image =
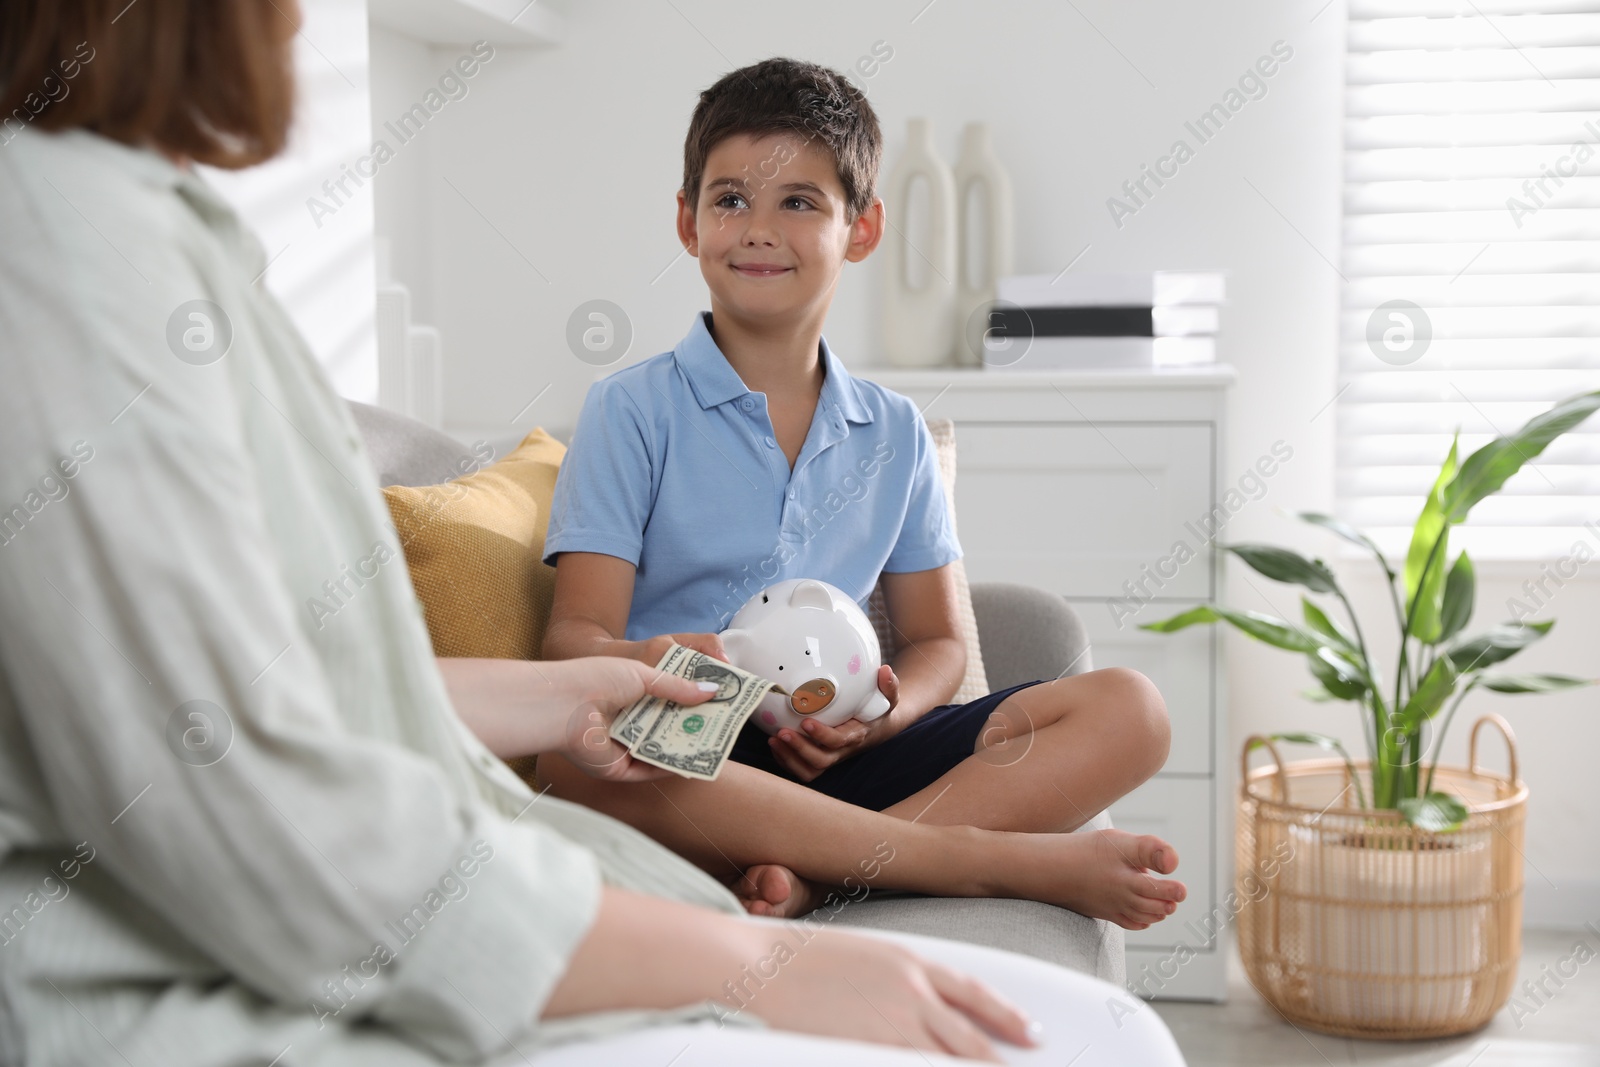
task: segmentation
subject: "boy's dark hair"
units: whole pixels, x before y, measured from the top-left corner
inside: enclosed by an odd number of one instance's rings
[[[697,208],[706,160],[715,146],[730,136],[744,134],[757,136],[790,131],[802,134],[808,142],[818,139],[832,153],[845,195],[848,217],[852,222],[872,204],[882,156],[882,137],[877,116],[863,94],[842,74],[814,63],[776,57],[730,72],[701,94],[685,139],[683,191],[691,208]]]

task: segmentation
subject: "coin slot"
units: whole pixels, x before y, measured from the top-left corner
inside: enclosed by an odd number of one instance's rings
[[[804,715],[816,714],[830,705],[837,694],[833,683],[825,679],[815,679],[798,686],[790,698],[790,705],[797,714]]]

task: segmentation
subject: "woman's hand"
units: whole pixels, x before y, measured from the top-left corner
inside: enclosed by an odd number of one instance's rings
[[[551,1018],[611,1009],[667,1008],[708,1000],[718,1001],[727,1016],[747,1011],[776,1029],[998,1061],[989,1034],[1020,1046],[1035,1045],[1028,1017],[981,981],[924,958],[889,940],[834,930],[802,931],[797,924],[736,918],[699,907],[606,886],[595,921],[569,958],[566,970],[544,1004],[540,1017]],[[735,1000],[727,988],[752,969],[766,976],[775,966],[776,974]]]
[[[1033,1045],[1028,1016],[981,981],[924,958],[893,943],[838,931],[822,930],[792,955],[772,982],[756,992],[745,1008],[775,1027],[831,1037],[869,1041],[1001,1063],[985,1030],[1016,1045]],[[783,930],[774,926],[774,937]]]
[[[641,782],[669,776],[672,772],[633,758],[628,749],[609,735],[609,729],[619,714],[647,693],[687,706],[699,704],[715,693],[716,683],[691,681],[634,660],[606,657],[594,657],[563,662],[586,670],[589,697],[573,709],[561,753],[591,777],[614,782]]]
[[[803,720],[801,731],[783,728],[769,740],[769,746],[776,760],[800,781],[810,782],[836,763],[883,742],[902,729],[892,714],[899,701],[899,682],[891,667],[885,664],[879,667],[879,689],[889,701],[890,709],[868,723],[852,717],[834,728],[809,718]]]
[[[548,752],[561,752],[592,776],[614,781],[646,781],[671,773],[633,759],[623,746],[609,739],[608,732],[617,715],[647,692],[686,705],[701,704],[714,690],[634,660],[615,657],[587,657],[560,661],[530,661],[506,659],[441,658],[437,661],[456,713],[491,751],[505,760]]]

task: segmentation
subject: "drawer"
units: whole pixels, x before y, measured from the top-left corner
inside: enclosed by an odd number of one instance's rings
[[[1075,597],[1122,597],[1125,582],[1139,583],[1159,597],[1209,599],[1214,595],[1205,522],[1212,508],[1213,424],[1135,423],[1080,425],[962,421],[957,424],[956,514],[969,577],[975,581],[1007,581],[1035,585]],[[1183,561],[1174,548],[1181,540],[1194,557]]]
[[[1165,618],[1197,605],[1193,602],[1158,602],[1146,606],[1137,616],[1119,618],[1104,601],[1067,598],[1083,620],[1090,640],[1090,657],[1094,668],[1118,666],[1136,669],[1151,679],[1163,695],[1171,721],[1172,737],[1168,761],[1162,771],[1208,775],[1215,774],[1214,725],[1216,721],[1217,687],[1214,676],[1219,638],[1216,626],[1196,626],[1166,635],[1138,629],[1139,624]]]
[[[1126,940],[1129,948],[1170,950],[1181,942],[1197,952],[1211,951],[1210,936],[1218,927],[1218,918],[1213,914],[1216,903],[1215,783],[1210,779],[1157,776],[1111,806],[1110,813],[1115,827],[1134,833],[1157,835],[1172,844],[1179,852],[1179,867],[1173,876],[1187,885],[1188,897],[1169,918],[1144,931],[1128,931]],[[1130,961],[1129,980],[1136,978]]]

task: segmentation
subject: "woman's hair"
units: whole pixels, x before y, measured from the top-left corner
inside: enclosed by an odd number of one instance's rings
[[[30,125],[49,130],[82,128],[130,145],[149,144],[167,152],[225,168],[247,167],[276,155],[284,147],[293,113],[292,39],[300,27],[298,0],[32,0],[0,0],[0,145]]]
[[[785,132],[803,134],[807,142],[817,138],[834,157],[851,221],[862,214],[873,202],[882,153],[882,137],[877,116],[865,96],[840,73],[814,63],[774,57],[728,73],[701,94],[685,139],[683,189],[690,207],[696,208],[708,155],[723,140],[736,134],[763,135]]]

